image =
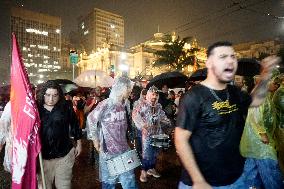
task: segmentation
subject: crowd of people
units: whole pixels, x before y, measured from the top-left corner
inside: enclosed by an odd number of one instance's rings
[[[89,140],[90,162],[98,161],[99,176],[103,189],[115,188],[116,183],[120,183],[124,189],[138,188],[138,181],[146,183],[151,176],[158,178],[162,176],[156,169],[157,156],[164,147],[168,147],[169,137],[174,141],[177,154],[183,166],[181,178],[177,188],[182,189],[205,189],[209,188],[232,189],[279,189],[284,188],[283,176],[284,160],[283,91],[284,77],[280,75],[272,77],[272,73],[275,67],[280,61],[279,57],[271,56],[266,58],[261,62],[262,72],[255,80],[255,86],[250,94],[232,83],[237,69],[237,58],[231,43],[227,42],[216,42],[208,48],[206,66],[208,71],[207,78],[203,81],[187,85],[185,91],[181,90],[176,93],[165,85],[159,89],[154,85],[146,89],[135,85],[129,78],[122,76],[116,78],[110,91],[100,87],[93,88],[87,95],[81,92],[74,94],[64,93],[60,85],[53,80],[47,81],[35,92],[41,122],[40,133],[46,189],[52,189],[54,184],[57,189],[71,189],[72,171],[75,160],[80,154],[82,150],[82,140],[85,136]],[[0,98],[2,115],[0,121],[0,152],[6,143],[4,166],[6,171],[11,172],[11,110],[11,102],[5,103]],[[134,167],[129,166],[140,159],[141,163],[139,180],[135,178]],[[125,166],[118,171],[111,168],[108,162],[114,159]],[[134,147],[136,151],[137,159],[130,152]],[[41,188],[43,184],[39,175],[39,187]],[[100,158],[95,158],[96,152]]]

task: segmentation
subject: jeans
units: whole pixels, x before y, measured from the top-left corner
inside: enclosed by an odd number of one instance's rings
[[[151,140],[149,136],[143,140],[142,146],[143,150],[142,155],[142,162],[141,169],[146,171],[150,169],[155,168],[155,166],[159,149],[158,149],[150,144],[151,142]]]
[[[102,183],[102,189],[115,189],[115,186],[118,181],[121,183],[123,189],[137,189],[138,187],[138,186],[135,179],[134,169],[123,173],[119,175],[113,177],[109,175],[109,174],[105,160],[100,155],[100,175]]]
[[[120,183],[121,183],[123,189],[136,189],[138,188],[137,184],[135,180],[135,174],[134,176],[133,171],[130,172],[132,173],[128,172],[124,173],[120,175],[119,176],[118,178]],[[115,189],[115,187],[116,183],[114,182],[115,183],[110,183],[102,182],[102,189]]]
[[[213,189],[248,189],[249,187],[250,186],[246,185],[245,178],[245,174],[243,173],[239,179],[232,184],[224,186],[212,186]],[[185,185],[181,180],[179,183],[178,189],[192,189],[192,186]]]
[[[263,159],[247,158],[245,164],[244,171],[246,175],[246,181],[249,186],[253,186],[257,188],[274,189],[283,189],[284,187],[283,179],[278,162],[276,160],[268,159]]]

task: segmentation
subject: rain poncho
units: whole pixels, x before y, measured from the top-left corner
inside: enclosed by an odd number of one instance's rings
[[[167,125],[167,126],[171,124],[170,120],[167,117],[162,109],[162,108],[161,104],[157,103],[157,101],[155,105],[152,105],[150,101],[149,96],[151,92],[148,91],[147,96],[146,95],[147,100],[143,101],[141,101],[137,104],[133,110],[132,114],[132,118],[135,125],[138,129],[142,130],[142,140],[143,146],[142,155],[144,159],[148,159],[147,150],[147,145],[144,144],[149,144],[151,139],[150,137],[153,135],[158,134],[163,134],[163,132],[161,128],[161,124]],[[154,108],[154,112],[153,114],[153,110]]]
[[[274,94],[273,98],[273,102],[275,107],[276,113],[276,118],[277,116],[276,122],[275,137],[278,153],[279,154],[278,159],[279,163],[283,173],[284,173],[284,85],[282,84]]]
[[[5,151],[5,155],[3,165],[5,170],[9,172],[11,172],[12,154],[12,140],[11,121],[11,105],[10,100],[5,107],[5,108],[1,117],[0,122],[0,144],[3,145],[6,143]]]
[[[273,138],[273,134],[275,129],[274,119],[275,121],[275,112],[273,108],[272,98],[272,94],[269,94],[266,98],[263,104],[258,107],[251,108],[248,110],[248,114],[246,120],[245,126],[241,140],[240,149],[242,156],[249,158],[264,159],[270,159],[277,160],[277,157],[275,147],[275,143]],[[269,144],[264,144],[261,140],[260,134],[266,133],[269,139]]]
[[[115,80],[111,93],[109,98],[99,103],[95,109],[88,114],[86,127],[87,133],[87,138],[94,141],[98,141],[100,144],[99,155],[100,163],[99,161],[100,171],[100,180],[103,182],[112,183],[116,182],[119,176],[110,177],[108,173],[106,167],[105,161],[110,158],[115,157],[129,150],[130,149],[127,142],[126,135],[128,125],[127,121],[126,108],[129,113],[130,111],[129,100],[126,100],[132,88],[132,83],[128,78],[120,77]]]

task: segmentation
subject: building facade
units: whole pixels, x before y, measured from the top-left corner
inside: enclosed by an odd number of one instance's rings
[[[11,12],[11,31],[15,33],[20,48],[22,53],[22,57],[24,64],[27,69],[30,80],[33,84],[41,83],[49,79],[54,79],[58,77],[61,70],[60,60],[61,54],[61,18],[48,15],[31,11],[21,8],[16,7],[12,7]]]
[[[90,54],[85,53],[81,53],[80,58],[80,62],[78,63],[79,73],[88,70],[99,70],[104,71],[110,75],[112,71],[115,76],[126,74],[131,78],[142,79],[140,78],[150,79],[154,76],[168,71],[174,71],[169,67],[165,66],[161,67],[154,67],[153,64],[157,58],[155,51],[159,50],[163,50],[164,46],[167,42],[164,41],[164,37],[162,33],[155,33],[153,39],[149,40],[145,42],[130,48],[131,49],[120,49],[114,48],[110,46],[103,48],[98,48],[97,51]],[[200,51],[195,55],[197,63],[203,67],[206,59],[206,49],[200,47]],[[189,76],[194,70],[194,66],[189,65],[182,71]],[[187,44],[187,48],[199,47],[195,39],[191,44]],[[172,35],[173,40],[176,38]]]
[[[253,42],[243,43],[239,43],[241,44],[234,45],[234,48],[237,53],[238,58],[252,58],[261,59],[263,55],[273,55],[277,54],[283,44],[284,43],[280,41],[282,40],[269,40],[265,41]]]
[[[103,10],[95,8],[87,15],[79,18],[78,21],[79,22],[78,29],[80,36],[80,42],[82,50],[89,54],[93,52],[97,51],[98,48],[105,48],[109,45],[120,47],[124,47],[124,20],[122,16]]]

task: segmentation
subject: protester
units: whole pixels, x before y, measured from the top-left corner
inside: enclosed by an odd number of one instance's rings
[[[5,149],[5,155],[4,159],[3,164],[5,170],[11,173],[12,154],[12,139],[11,120],[11,102],[9,101],[6,105],[0,119],[0,152],[5,144],[6,144]]]
[[[273,98],[273,102],[275,107],[276,113],[276,120],[275,137],[278,154],[278,158],[281,169],[283,174],[284,174],[284,74],[283,74],[280,76],[279,77],[281,81],[281,85],[280,86],[274,94]]]
[[[4,108],[7,102],[5,100],[4,95],[1,95],[0,93],[0,117],[1,115],[4,110]]]
[[[85,101],[85,97],[80,94],[80,93],[74,96],[73,97],[73,101],[72,99],[73,104],[73,108],[79,122],[80,128],[83,129],[85,128],[85,122],[84,111]],[[65,97],[66,99],[66,96]]]
[[[244,170],[246,176],[245,180],[250,187],[259,189],[264,187],[266,189],[280,189],[284,188],[283,179],[278,162],[277,157],[277,153],[275,149],[274,133],[275,129],[275,112],[272,100],[273,95],[279,86],[275,79],[269,82],[269,92],[265,99],[264,103],[257,107],[253,107],[249,108],[243,134],[241,139],[240,148],[242,156],[246,158]]]
[[[87,114],[93,110],[100,101],[102,101],[101,96],[102,88],[98,86],[99,87],[97,87],[92,90],[91,90],[89,98],[87,98],[86,103],[84,109],[84,113]]]
[[[142,155],[142,132],[141,128],[136,127],[134,122],[133,121],[135,133],[136,135],[135,146],[137,151],[140,156]],[[146,99],[147,89],[142,89],[140,94],[140,98],[136,101],[135,101],[133,105],[133,109],[135,109],[135,108],[138,104],[143,103]]]
[[[134,107],[132,115],[135,126],[140,130],[142,130],[142,167],[140,178],[140,182],[147,182],[147,175],[150,175],[156,178],[160,178],[160,174],[155,170],[156,161],[158,153],[158,149],[150,145],[152,135],[162,134],[163,133],[161,129],[161,124],[171,125],[170,120],[166,117],[165,113],[162,109],[162,105],[158,103],[158,89],[153,86],[149,88],[146,96],[146,100],[141,101]]]
[[[85,120],[86,120],[88,115],[91,111],[93,111],[98,104],[98,103],[102,101],[102,88],[98,86],[97,87],[91,90],[90,93],[90,94],[86,101],[84,108],[84,114]],[[89,161],[91,165],[95,165],[94,164],[98,156],[98,155],[99,154],[95,153],[95,149],[92,141],[89,141]],[[86,121],[85,121],[85,125],[86,123]]]
[[[82,133],[79,127],[79,123],[71,105],[66,102],[62,89],[55,81],[50,80],[45,83],[39,92],[38,101],[38,105],[41,122],[40,137],[41,138],[42,150],[43,163],[46,186],[47,189],[53,189],[53,181],[55,184],[56,188],[63,189],[71,189],[72,169],[76,158],[81,152],[81,141]],[[73,141],[68,134],[71,134],[74,139],[75,147],[73,145]]]
[[[102,183],[102,188],[105,189],[115,188],[115,184],[119,181],[124,189],[133,189],[137,188],[137,184],[135,180],[135,175],[133,169],[122,173],[115,176],[111,176],[110,171],[107,166],[106,160],[116,157],[118,157],[131,149],[128,145],[126,135],[129,124],[128,118],[130,110],[128,98],[131,92],[133,85],[129,79],[125,77],[119,77],[115,79],[109,98],[99,103],[95,109],[91,112],[89,114],[87,118],[87,135],[88,139],[92,140],[96,149],[99,153],[100,175]]]
[[[228,188],[232,189],[243,188],[248,188],[244,181],[245,175],[242,175],[244,164],[244,159],[240,154],[239,149],[239,145],[244,125],[244,121],[245,113],[249,106],[257,106],[261,104],[266,94],[266,86],[271,76],[272,70],[279,61],[279,58],[273,56],[265,58],[261,63],[262,69],[260,82],[256,86],[250,96],[236,87],[228,84],[233,80],[237,69],[237,58],[231,43],[227,42],[216,42],[208,48],[206,66],[208,70],[207,78],[203,81],[192,88],[184,97],[179,107],[179,111],[175,133],[175,141],[177,152],[182,162],[184,167],[179,185],[179,189],[192,188],[196,189],[219,188]]]

